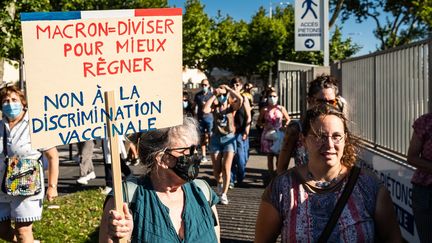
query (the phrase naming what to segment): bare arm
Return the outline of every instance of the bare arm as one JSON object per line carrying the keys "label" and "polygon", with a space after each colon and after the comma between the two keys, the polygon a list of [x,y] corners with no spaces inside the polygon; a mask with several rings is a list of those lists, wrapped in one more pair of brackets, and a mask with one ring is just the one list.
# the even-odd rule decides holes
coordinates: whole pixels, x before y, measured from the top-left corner
{"label": "bare arm", "polygon": [[388,191],[383,185],[379,190],[377,198],[375,213],[374,218],[376,226],[376,233],[378,235],[380,242],[389,242],[396,243],[403,242],[399,225],[397,221],[393,203]]}
{"label": "bare arm", "polygon": [[257,120],[257,125],[261,127],[264,127],[265,123],[264,125],[264,117],[266,110],[267,109],[263,108],[259,110],[259,113],[260,111],[259,116]]}
{"label": "bare arm", "polygon": [[288,113],[285,107],[281,106],[281,111],[284,117],[284,118],[286,121],[285,125],[287,126],[289,124],[290,120],[289,114]]}
{"label": "bare arm", "polygon": [[295,150],[299,137],[299,130],[294,126],[288,126],[286,130],[280,153],[279,154],[277,166],[277,172],[278,174],[283,172],[287,170],[289,166],[290,159],[293,154],[294,149]]}
{"label": "bare arm", "polygon": [[246,125],[247,123],[245,130],[245,134],[243,134],[243,140],[247,140],[246,139],[250,132],[251,122],[252,122],[251,111],[251,106],[248,99],[244,97],[243,98],[243,105],[245,109],[246,117]]}
{"label": "bare arm", "polygon": [[231,106],[233,109],[234,110],[238,110],[241,106],[243,99],[243,97],[238,93],[232,89],[227,85],[220,86],[227,90],[232,96],[233,97],[235,98],[233,104],[232,102]]}
{"label": "bare arm", "polygon": [[414,132],[410,141],[410,144],[408,149],[407,162],[411,165],[422,170],[432,174],[432,161],[427,160],[421,157],[422,146],[423,146],[420,136],[418,135]]}
{"label": "bare arm", "polygon": [[48,162],[48,182],[47,197],[48,201],[52,201],[54,198],[58,196],[57,188],[59,172],[59,159],[58,152],[56,148],[56,146],[45,151],[44,152],[44,156],[47,158]]}
{"label": "bare arm", "polygon": [[212,106],[216,98],[216,95],[212,95],[214,96],[210,97],[209,101],[208,99],[207,101],[203,108],[203,112],[206,113],[210,113],[212,110]]}
{"label": "bare arm", "polygon": [[256,223],[255,232],[255,243],[262,243],[275,242],[281,231],[282,221],[279,214],[275,208],[269,203],[264,201],[261,201]]}
{"label": "bare arm", "polygon": [[101,220],[99,234],[99,243],[110,243],[114,242],[113,239],[124,238],[131,240],[131,238],[133,227],[133,220],[126,203],[123,204],[123,214],[114,210],[115,207],[114,202],[114,198],[110,197],[107,202],[106,202]]}
{"label": "bare arm", "polygon": [[214,216],[216,220],[217,225],[214,227],[215,231],[218,241],[219,243],[220,241],[220,228],[218,214],[216,206],[215,205],[210,209],[212,209]]}

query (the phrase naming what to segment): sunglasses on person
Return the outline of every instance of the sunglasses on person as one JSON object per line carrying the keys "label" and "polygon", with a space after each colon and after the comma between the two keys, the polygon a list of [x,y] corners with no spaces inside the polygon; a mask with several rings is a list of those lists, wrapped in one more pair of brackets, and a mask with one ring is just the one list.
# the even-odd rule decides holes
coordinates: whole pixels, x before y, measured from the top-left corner
{"label": "sunglasses on person", "polygon": [[337,99],[333,99],[329,100],[325,99],[316,99],[317,102],[330,104],[331,105],[336,106],[338,103]]}
{"label": "sunglasses on person", "polygon": [[[171,148],[166,148],[163,152],[175,158],[176,162],[175,166],[171,168],[178,176],[186,181],[190,181],[196,178],[199,172],[200,159],[196,150],[197,145],[193,145],[189,147]],[[189,154],[184,154],[177,157],[170,153],[172,151],[180,151],[178,152],[183,153],[189,149]]]}
{"label": "sunglasses on person", "polygon": [[185,154],[188,155],[195,155],[193,154],[197,153],[197,145],[192,145],[188,147],[171,148],[167,148],[163,151],[166,152],[168,154],[173,155],[169,153],[171,152],[174,151],[180,151],[178,152],[183,153],[185,151],[189,150],[189,154]]}

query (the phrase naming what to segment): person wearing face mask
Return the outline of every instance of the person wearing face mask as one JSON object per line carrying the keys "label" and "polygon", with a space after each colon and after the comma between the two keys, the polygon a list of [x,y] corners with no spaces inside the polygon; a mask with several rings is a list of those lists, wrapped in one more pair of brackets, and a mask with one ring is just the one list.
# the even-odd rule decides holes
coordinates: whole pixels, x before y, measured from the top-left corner
{"label": "person wearing face mask", "polygon": [[196,178],[200,161],[195,152],[196,147],[199,141],[199,133],[197,123],[192,117],[185,117],[182,125],[150,131],[135,135],[139,137],[139,156],[144,167],[144,173],[138,180],[133,203],[131,204],[130,211],[127,202],[123,207],[123,214],[114,210],[114,198],[110,194],[105,203],[99,233],[99,242],[111,242],[123,237],[130,242],[219,242],[219,222],[215,204],[219,203],[217,195],[211,190],[209,201],[204,194],[192,180]]}
{"label": "person wearing face mask", "polygon": [[[229,188],[231,173],[231,169],[232,163],[236,149],[236,142],[234,120],[234,112],[240,108],[243,99],[239,92],[232,89],[227,85],[222,85],[214,90],[214,95],[209,99],[204,107],[204,113],[213,113],[214,121],[212,135],[210,141],[210,150],[213,167],[213,173],[218,185],[217,188],[217,192],[220,196],[220,202],[225,205],[228,204],[227,192]],[[228,102],[228,95],[232,98],[233,102]]]}
{"label": "person wearing face mask", "polygon": [[[2,103],[1,109],[3,114],[3,118],[0,123],[0,140],[6,143],[0,143],[1,150],[0,153],[0,175],[4,175],[6,167],[5,158],[6,153],[9,158],[13,156],[24,159],[39,159],[43,154],[48,163],[48,185],[46,193],[47,198],[50,202],[58,195],[57,190],[57,185],[59,170],[59,159],[56,147],[37,149],[32,149],[30,137],[29,118],[27,112],[27,102],[23,93],[17,86],[5,86],[0,91],[0,99]],[[12,242],[34,242],[32,227],[34,222],[42,219],[43,200],[45,191],[44,187],[40,193],[32,196],[12,196],[0,191],[0,238]],[[42,164],[41,166],[41,181],[44,182]],[[15,224],[12,228],[12,220]],[[6,149],[3,144],[6,144]]]}
{"label": "person wearing face mask", "polygon": [[192,117],[194,116],[194,112],[193,108],[192,103],[189,98],[189,93],[185,91],[183,93],[183,102],[182,100],[183,114],[185,116]]}
{"label": "person wearing face mask", "polygon": [[268,105],[260,111],[260,114],[256,123],[263,127],[263,131],[261,137],[261,152],[267,154],[267,158],[268,176],[272,177],[274,173],[274,169],[273,158],[276,157],[276,165],[277,163],[277,156],[278,152],[271,148],[277,147],[280,138],[281,129],[284,125],[284,120],[287,125],[290,120],[288,113],[284,107],[278,104],[278,97],[277,92],[273,91],[268,94],[267,101]]}
{"label": "person wearing face mask", "polygon": [[206,148],[209,142],[209,141],[213,127],[213,117],[212,113],[204,113],[203,110],[206,103],[213,95],[211,86],[207,79],[203,79],[201,82],[201,91],[195,94],[194,101],[194,106],[193,110],[196,112],[198,123],[199,121],[199,126],[201,134],[201,147],[202,157],[201,162],[204,163],[208,162],[206,155]]}

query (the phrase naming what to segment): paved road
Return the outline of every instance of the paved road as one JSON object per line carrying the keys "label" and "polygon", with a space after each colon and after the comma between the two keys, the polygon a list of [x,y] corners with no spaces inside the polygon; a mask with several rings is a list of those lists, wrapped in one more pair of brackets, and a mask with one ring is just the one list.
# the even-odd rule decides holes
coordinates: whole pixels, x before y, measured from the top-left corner
{"label": "paved road", "polygon": [[[252,242],[254,237],[254,227],[261,196],[264,189],[262,177],[266,170],[266,156],[258,155],[252,148],[250,159],[247,165],[247,172],[245,182],[242,187],[235,188],[229,191],[228,196],[230,201],[228,205],[217,205],[220,219],[222,242]],[[90,181],[88,185],[82,186],[76,183],[79,173],[79,169],[78,165],[75,161],[70,159],[69,146],[62,146],[58,147],[60,155],[60,174],[58,192],[62,195],[75,192],[79,190],[98,188],[103,189],[105,185],[103,163],[103,152],[99,143],[95,148],[93,159],[97,178]],[[207,180],[211,186],[215,187],[215,182],[212,175],[211,163],[202,165],[199,177]],[[141,170],[140,166],[132,166],[131,168],[134,174],[139,174]],[[73,155],[77,154],[75,144],[72,151]]]}

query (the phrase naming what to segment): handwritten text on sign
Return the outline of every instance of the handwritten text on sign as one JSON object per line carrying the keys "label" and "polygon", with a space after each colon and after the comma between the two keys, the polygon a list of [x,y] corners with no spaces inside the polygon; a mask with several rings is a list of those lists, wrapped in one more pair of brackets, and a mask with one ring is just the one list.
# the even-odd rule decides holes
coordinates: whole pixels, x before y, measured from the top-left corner
{"label": "handwritten text on sign", "polygon": [[[23,13],[22,18],[22,25],[26,66],[27,88],[32,144],[35,148],[65,144],[106,137],[108,128],[114,134],[122,135],[180,124],[182,120],[181,99],[181,46],[181,9],[145,9],[141,10],[119,10],[52,13]],[[116,106],[107,110],[104,104],[103,91],[114,90],[116,94]],[[106,124],[107,117],[114,122],[110,128]]]}

